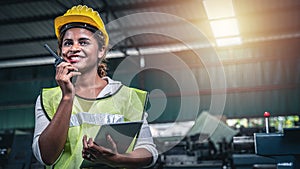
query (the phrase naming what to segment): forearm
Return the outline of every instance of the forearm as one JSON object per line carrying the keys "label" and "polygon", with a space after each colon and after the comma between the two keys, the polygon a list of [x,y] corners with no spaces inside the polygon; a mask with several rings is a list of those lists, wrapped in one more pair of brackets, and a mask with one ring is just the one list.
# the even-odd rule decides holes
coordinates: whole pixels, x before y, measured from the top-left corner
{"label": "forearm", "polygon": [[146,149],[140,148],[141,149],[137,149],[130,153],[124,154],[120,154],[115,158],[118,158],[114,161],[117,163],[112,164],[113,167],[117,167],[134,168],[141,168],[150,165],[152,161],[152,154],[148,151]]}
{"label": "forearm", "polygon": [[42,159],[45,164],[50,165],[54,163],[60,155],[64,147],[67,137],[67,135],[69,127],[71,112],[72,112],[73,98],[71,97],[63,97],[53,118],[49,124],[46,128],[41,134],[39,138],[39,146],[41,154]]}

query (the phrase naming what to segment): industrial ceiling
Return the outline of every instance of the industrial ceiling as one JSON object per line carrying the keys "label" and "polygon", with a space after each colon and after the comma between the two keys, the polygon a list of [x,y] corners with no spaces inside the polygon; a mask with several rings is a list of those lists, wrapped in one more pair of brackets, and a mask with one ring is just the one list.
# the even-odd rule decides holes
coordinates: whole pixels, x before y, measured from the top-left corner
{"label": "industrial ceiling", "polygon": [[[171,31],[176,31],[180,34],[185,34],[187,42],[201,42],[188,32],[185,24],[162,17],[151,17],[150,12],[169,14],[180,18],[191,24],[195,25],[204,35],[214,43],[214,40],[211,32],[206,14],[201,0],[122,0],[80,1],[76,0],[70,1],[30,0],[26,1],[16,0],[2,0],[0,8],[0,26],[1,30],[0,37],[0,65],[3,67],[8,67],[19,59],[32,58],[46,59],[49,54],[43,47],[43,43],[47,43],[54,48],[56,48],[56,38],[54,33],[53,22],[54,18],[62,14],[68,9],[74,5],[85,4],[98,10],[103,18],[109,33],[112,40],[116,38],[124,39],[122,43],[114,44],[112,47],[114,51],[126,52],[130,48],[136,49],[157,46],[167,46],[179,42],[171,38],[155,35],[149,33],[143,36],[134,36],[128,37],[128,32],[132,31],[147,32],[156,32],[161,29]],[[239,25],[240,34],[245,44],[267,42],[294,42],[298,40],[300,35],[299,29],[300,25],[300,1],[288,0],[266,0],[262,1],[258,0],[233,0],[236,15]],[[141,14],[147,12],[149,17],[144,17],[144,15],[137,16],[126,22],[124,17],[134,14]],[[7,65],[2,62],[9,61]]]}

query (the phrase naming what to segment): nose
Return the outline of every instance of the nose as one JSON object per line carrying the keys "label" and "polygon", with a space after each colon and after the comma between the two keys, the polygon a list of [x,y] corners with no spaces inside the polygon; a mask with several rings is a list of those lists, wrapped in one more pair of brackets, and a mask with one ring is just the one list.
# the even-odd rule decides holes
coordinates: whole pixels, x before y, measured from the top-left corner
{"label": "nose", "polygon": [[70,51],[73,53],[75,53],[80,51],[81,49],[80,45],[78,44],[80,43],[75,43],[71,46]]}

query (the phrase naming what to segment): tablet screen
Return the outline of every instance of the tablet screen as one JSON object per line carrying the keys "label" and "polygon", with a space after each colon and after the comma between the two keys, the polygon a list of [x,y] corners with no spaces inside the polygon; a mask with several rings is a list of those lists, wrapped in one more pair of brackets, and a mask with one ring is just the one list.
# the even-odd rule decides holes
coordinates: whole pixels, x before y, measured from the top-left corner
{"label": "tablet screen", "polygon": [[111,148],[111,146],[107,141],[107,135],[109,134],[116,144],[119,153],[125,153],[132,142],[134,138],[139,132],[143,121],[135,121],[133,122],[127,122],[108,124],[102,125],[99,130],[94,140],[95,143],[102,146],[107,148]]}

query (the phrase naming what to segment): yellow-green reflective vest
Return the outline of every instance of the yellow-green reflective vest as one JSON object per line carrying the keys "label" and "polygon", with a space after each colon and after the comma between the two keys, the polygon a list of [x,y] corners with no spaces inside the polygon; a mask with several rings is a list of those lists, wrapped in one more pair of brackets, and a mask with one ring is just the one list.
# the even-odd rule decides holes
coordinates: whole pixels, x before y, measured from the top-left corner
{"label": "yellow-green reflective vest", "polygon": [[[85,99],[75,95],[73,105],[70,125],[66,142],[63,152],[53,168],[66,169],[75,169],[79,168],[83,160],[82,155],[82,139],[83,135],[87,135],[89,137],[95,138],[97,132],[102,124],[124,121],[138,121],[143,119],[144,110],[147,100],[147,92],[137,89],[125,86],[121,86],[117,92],[105,97],[97,99]],[[43,108],[46,113],[46,116],[51,120],[56,112],[62,96],[61,90],[58,86],[54,88],[47,88],[42,90],[41,99]],[[126,152],[132,151],[136,138],[134,140]]]}

